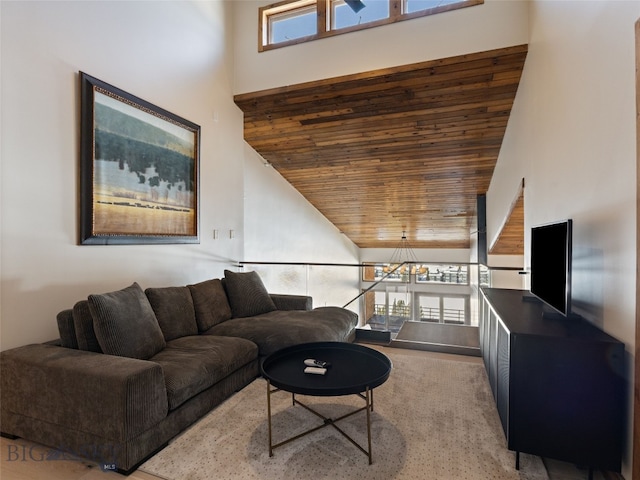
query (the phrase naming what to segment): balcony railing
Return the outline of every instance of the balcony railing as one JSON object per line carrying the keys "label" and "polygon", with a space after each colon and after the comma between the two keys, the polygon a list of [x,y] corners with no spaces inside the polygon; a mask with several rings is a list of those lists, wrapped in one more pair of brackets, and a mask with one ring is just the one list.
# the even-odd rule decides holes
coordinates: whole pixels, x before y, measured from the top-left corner
{"label": "balcony railing", "polygon": [[[416,321],[427,322],[459,324],[464,324],[466,316],[464,309],[457,309],[449,308],[441,309],[433,307],[420,307]],[[385,304],[376,304],[374,308],[374,316],[380,317],[384,318],[387,314],[393,317],[400,317],[406,319],[411,319],[413,307],[411,305],[393,306],[390,308]]]}
{"label": "balcony railing", "polygon": [[442,309],[433,307],[420,307],[416,319],[412,319],[413,306],[409,305],[393,306],[390,307],[386,304],[376,304],[374,307],[374,314],[366,321],[372,328],[379,329],[384,326],[388,325],[388,329],[392,331],[399,329],[405,321],[413,321],[461,325],[468,324],[468,315],[464,308],[446,308]]}

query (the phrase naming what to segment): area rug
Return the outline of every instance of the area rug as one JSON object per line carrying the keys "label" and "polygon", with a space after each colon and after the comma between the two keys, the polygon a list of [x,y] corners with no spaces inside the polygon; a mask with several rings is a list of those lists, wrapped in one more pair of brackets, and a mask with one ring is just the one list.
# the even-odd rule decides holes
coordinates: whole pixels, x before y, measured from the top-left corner
{"label": "area rug", "polygon": [[[515,470],[515,454],[508,450],[483,365],[479,363],[412,355],[397,349],[385,349],[393,364],[393,369],[387,382],[374,390],[374,411],[371,416],[373,465],[368,465],[368,457],[330,426],[275,449],[273,457],[269,458],[266,381],[258,379],[226,401],[177,438],[168,446],[141,466],[140,470],[168,480],[281,479],[319,480],[354,479],[380,480],[401,479],[468,480],[505,479],[548,480],[547,472],[540,458],[521,453],[520,471]],[[290,393],[278,392],[272,396],[273,442],[277,443],[318,424],[321,420],[300,406],[292,406]],[[355,407],[363,406],[363,400],[356,396],[318,398],[300,396],[302,400],[329,417],[335,418]],[[337,424],[366,449],[367,445],[366,412],[361,412]]]}

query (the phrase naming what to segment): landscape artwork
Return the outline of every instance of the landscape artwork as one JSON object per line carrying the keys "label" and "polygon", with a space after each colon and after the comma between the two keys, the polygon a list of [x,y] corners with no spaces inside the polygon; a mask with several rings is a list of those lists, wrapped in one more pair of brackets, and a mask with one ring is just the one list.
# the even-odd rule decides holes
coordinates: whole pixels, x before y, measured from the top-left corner
{"label": "landscape artwork", "polygon": [[83,244],[142,243],[198,243],[198,184],[199,130],[198,126],[83,74],[82,191],[81,240]]}

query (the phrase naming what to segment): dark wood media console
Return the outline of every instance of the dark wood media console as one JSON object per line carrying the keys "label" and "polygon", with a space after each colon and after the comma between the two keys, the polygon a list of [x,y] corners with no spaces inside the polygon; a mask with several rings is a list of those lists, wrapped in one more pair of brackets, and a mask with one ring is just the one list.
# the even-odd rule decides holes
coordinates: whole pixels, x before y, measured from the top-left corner
{"label": "dark wood media console", "polygon": [[572,318],[543,316],[543,304],[525,291],[519,290],[484,288],[481,292],[480,339],[481,351],[509,449],[516,452],[516,468],[519,468],[519,453],[522,452],[573,463],[589,469],[591,475],[594,469],[620,472],[625,413],[624,345],[580,317]]}

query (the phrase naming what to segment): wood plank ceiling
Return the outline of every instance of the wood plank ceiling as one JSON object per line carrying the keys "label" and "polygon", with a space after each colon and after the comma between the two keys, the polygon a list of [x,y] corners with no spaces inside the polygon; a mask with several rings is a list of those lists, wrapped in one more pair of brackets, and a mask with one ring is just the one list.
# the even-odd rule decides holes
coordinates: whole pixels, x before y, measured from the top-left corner
{"label": "wood plank ceiling", "polygon": [[412,248],[469,248],[471,232],[476,229],[476,197],[488,189],[525,62],[527,45],[511,47],[237,95],[233,98],[244,113],[244,138],[253,148],[341,231],[361,248],[397,248],[404,230]]}
{"label": "wood plank ceiling", "polygon": [[497,239],[494,244],[489,247],[489,254],[500,255],[524,255],[524,192],[521,190],[515,202],[512,207],[505,224],[502,228]]}

